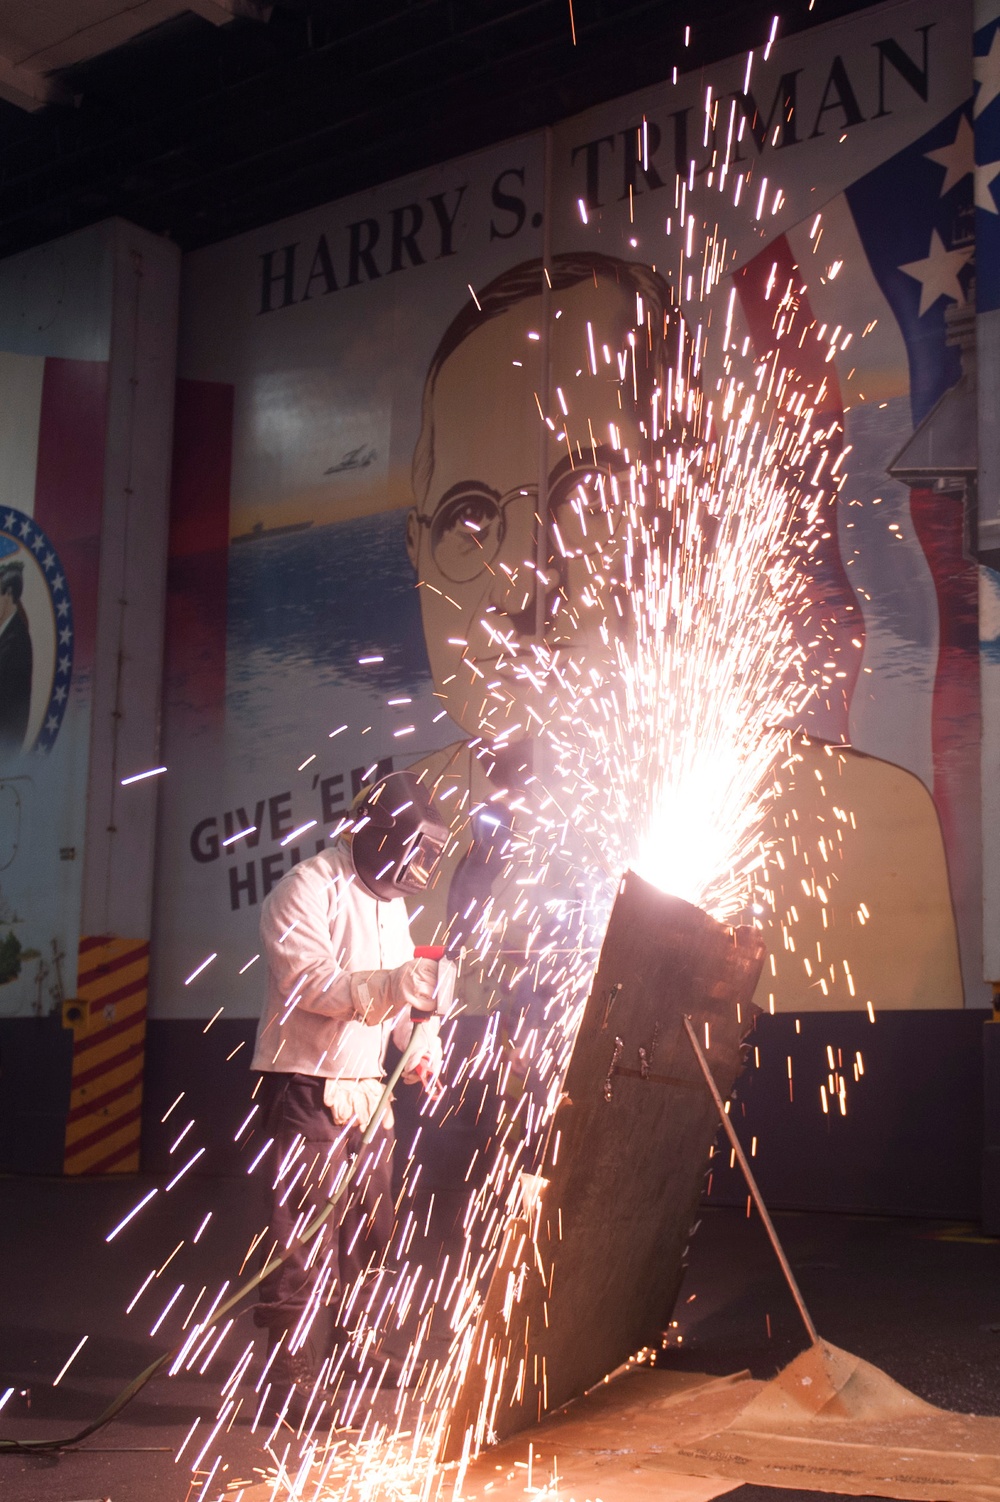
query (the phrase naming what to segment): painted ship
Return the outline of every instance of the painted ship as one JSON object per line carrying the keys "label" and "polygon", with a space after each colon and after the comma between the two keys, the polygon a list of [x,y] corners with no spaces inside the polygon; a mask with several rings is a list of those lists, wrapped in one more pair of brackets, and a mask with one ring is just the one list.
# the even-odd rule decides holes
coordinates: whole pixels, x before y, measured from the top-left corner
{"label": "painted ship", "polygon": [[251,530],[245,533],[235,535],[230,539],[233,544],[259,540],[301,532],[313,527],[313,520],[270,527],[266,527],[260,522],[255,523]]}

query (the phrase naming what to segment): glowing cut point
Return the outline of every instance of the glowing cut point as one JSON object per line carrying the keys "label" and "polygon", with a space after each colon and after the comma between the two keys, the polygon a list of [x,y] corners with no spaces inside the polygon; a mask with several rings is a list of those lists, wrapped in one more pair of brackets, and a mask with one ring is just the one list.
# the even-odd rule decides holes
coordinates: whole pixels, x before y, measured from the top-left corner
{"label": "glowing cut point", "polygon": [[735,861],[745,863],[740,837],[750,836],[760,810],[753,793],[754,773],[765,769],[747,766],[742,747],[736,742],[716,748],[692,745],[686,764],[672,769],[655,782],[647,827],[631,865],[644,880],[664,891],[699,906],[715,906],[713,899],[721,875],[731,870]]}

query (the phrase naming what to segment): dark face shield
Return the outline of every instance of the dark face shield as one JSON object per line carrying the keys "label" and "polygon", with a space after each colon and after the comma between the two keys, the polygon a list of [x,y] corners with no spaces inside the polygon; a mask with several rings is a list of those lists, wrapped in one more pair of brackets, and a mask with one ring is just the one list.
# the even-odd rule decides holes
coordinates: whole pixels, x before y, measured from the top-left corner
{"label": "dark face shield", "polygon": [[448,830],[432,803],[426,790],[412,773],[392,773],[374,786],[357,811],[352,842],[352,858],[359,881],[372,895],[383,900],[425,891],[446,843]]}
{"label": "dark face shield", "polygon": [[443,851],[445,842],[436,831],[424,830],[415,836],[408,852],[399,864],[396,885],[403,891],[411,893],[422,892],[427,886]]}

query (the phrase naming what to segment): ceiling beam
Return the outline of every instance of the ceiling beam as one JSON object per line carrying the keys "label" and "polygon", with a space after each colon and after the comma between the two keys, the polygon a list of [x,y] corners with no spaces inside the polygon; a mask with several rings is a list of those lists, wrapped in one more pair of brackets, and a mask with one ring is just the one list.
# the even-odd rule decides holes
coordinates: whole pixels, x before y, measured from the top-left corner
{"label": "ceiling beam", "polygon": [[0,97],[26,111],[36,111],[51,103],[67,102],[67,94],[57,81],[40,72],[14,63],[0,55]]}
{"label": "ceiling beam", "polygon": [[[70,94],[61,86],[54,74],[119,47],[145,32],[188,11],[216,26],[225,26],[236,18],[266,21],[274,7],[265,0],[133,0],[127,4],[120,0],[119,7],[89,23],[73,27],[61,36],[52,36],[51,29],[43,44],[23,52],[19,60],[14,61],[0,53],[0,97],[26,111],[36,111],[49,104],[72,102]],[[0,47],[9,43],[0,21]]]}
{"label": "ceiling beam", "polygon": [[185,8],[214,25],[224,25],[235,18],[251,19],[261,21],[267,21],[273,9],[273,5],[262,0],[185,0]]}

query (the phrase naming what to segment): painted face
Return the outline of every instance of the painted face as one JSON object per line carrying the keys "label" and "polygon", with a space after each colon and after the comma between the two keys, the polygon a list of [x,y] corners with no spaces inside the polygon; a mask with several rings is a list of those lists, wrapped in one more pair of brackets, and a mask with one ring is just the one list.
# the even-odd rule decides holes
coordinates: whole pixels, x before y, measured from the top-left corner
{"label": "painted face", "polygon": [[[621,381],[617,357],[624,348],[635,317],[635,296],[607,280],[581,284],[551,297],[550,427],[543,424],[536,395],[542,387],[541,297],[523,301],[478,329],[443,363],[433,397],[433,467],[428,490],[409,517],[408,546],[418,575],[425,637],[436,688],[452,718],[469,734],[523,738],[553,712],[561,674],[578,675],[609,655],[608,638],[619,619],[613,598],[621,583],[625,504],[640,437],[630,380]],[[539,652],[555,655],[558,674],[539,675]],[[547,503],[539,502],[539,472],[547,474]]]}

